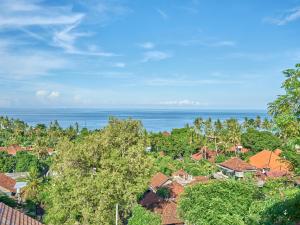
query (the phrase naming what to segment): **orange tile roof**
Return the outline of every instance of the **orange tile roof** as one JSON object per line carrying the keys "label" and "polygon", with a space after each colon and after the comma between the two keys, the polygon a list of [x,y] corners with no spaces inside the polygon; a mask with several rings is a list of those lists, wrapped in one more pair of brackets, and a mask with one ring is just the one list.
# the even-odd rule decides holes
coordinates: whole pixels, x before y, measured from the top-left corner
{"label": "orange tile roof", "polygon": [[283,159],[271,151],[267,150],[264,150],[249,158],[249,163],[254,166],[255,166],[260,169],[264,169],[266,168],[272,170],[284,170],[289,171],[291,167],[291,163],[288,161]]}
{"label": "orange tile roof", "polygon": [[281,156],[280,155],[282,152],[283,151],[279,149],[275,149],[274,151],[274,155],[275,153],[277,156]]}
{"label": "orange tile roof", "polygon": [[7,224],[12,225],[43,225],[40,222],[28,216],[23,213],[8,206],[3,203],[0,203],[0,224],[3,225]]}
{"label": "orange tile roof", "polygon": [[173,198],[178,199],[178,198],[184,191],[184,187],[182,185],[175,181],[173,181],[169,186],[168,184],[168,188],[170,191],[170,197]]}
{"label": "orange tile roof", "polygon": [[256,167],[240,159],[241,158],[234,157],[219,164],[220,166],[225,167],[232,170],[237,171],[243,172],[244,171],[251,170],[255,170],[256,168]]}
{"label": "orange tile roof", "polygon": [[150,186],[154,189],[157,189],[167,182],[169,179],[170,178],[163,174],[164,173],[159,172],[160,173],[155,174],[152,178],[150,182]]}
{"label": "orange tile roof", "polygon": [[169,202],[168,202],[163,206],[162,213],[162,224],[164,225],[183,224],[183,221],[178,217],[177,212],[177,204],[171,201]]}
{"label": "orange tile roof", "polygon": [[197,152],[199,153],[192,154],[191,157],[192,159],[198,161],[202,159],[203,157],[201,152]]}
{"label": "orange tile roof", "polygon": [[[16,152],[25,151],[31,151],[34,149],[31,147],[23,147],[15,144],[7,147],[0,147],[0,151],[5,151],[9,154],[11,155],[15,155],[18,153]],[[48,154],[52,154],[54,151],[54,149],[52,148],[48,148],[47,150]]]}
{"label": "orange tile roof", "polygon": [[11,192],[16,192],[16,189],[14,188],[16,184],[16,180],[15,180],[10,177],[5,175],[6,174],[0,173],[0,186]]}

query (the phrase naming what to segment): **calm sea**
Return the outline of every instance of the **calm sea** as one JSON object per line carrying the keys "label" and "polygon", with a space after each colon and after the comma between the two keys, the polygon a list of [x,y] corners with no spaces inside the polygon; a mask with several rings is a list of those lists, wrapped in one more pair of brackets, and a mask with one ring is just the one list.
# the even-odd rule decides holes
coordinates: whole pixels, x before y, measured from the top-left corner
{"label": "calm sea", "polygon": [[89,129],[97,129],[106,125],[110,116],[113,116],[121,119],[130,118],[141,120],[145,128],[149,131],[169,131],[173,128],[179,128],[184,126],[187,124],[192,124],[195,118],[200,117],[204,119],[211,117],[213,120],[218,119],[223,120],[231,118],[235,118],[241,121],[246,117],[251,118],[258,116],[262,118],[268,117],[268,116],[266,111],[250,110],[245,111],[241,110],[206,110],[184,109],[0,109],[0,115],[19,119],[24,121],[31,125],[39,123],[49,124],[52,121],[57,120],[62,127],[67,127],[77,122],[82,127],[86,127]]}

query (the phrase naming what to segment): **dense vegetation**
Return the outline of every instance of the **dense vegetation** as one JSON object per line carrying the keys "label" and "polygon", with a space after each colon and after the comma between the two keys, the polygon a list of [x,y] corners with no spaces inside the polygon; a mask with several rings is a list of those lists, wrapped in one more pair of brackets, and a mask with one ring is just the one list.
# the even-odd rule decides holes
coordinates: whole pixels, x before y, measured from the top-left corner
{"label": "dense vegetation", "polygon": [[[157,171],[169,175],[181,168],[193,176],[210,175],[217,171],[216,165],[205,158],[198,161],[191,160],[191,154],[196,153],[205,146],[209,149],[217,152],[216,162],[221,162],[233,156],[238,156],[246,160],[250,156],[263,149],[273,150],[280,148],[284,157],[292,162],[295,175],[300,175],[300,158],[296,151],[300,144],[300,117],[299,90],[300,64],[295,68],[284,72],[287,78],[283,85],[285,93],[269,105],[271,118],[246,118],[242,122],[233,118],[224,121],[208,119],[196,118],[193,124],[167,132],[148,133],[139,121],[111,119],[106,127],[92,132],[75,124],[64,130],[56,121],[47,126],[40,124],[31,127],[24,122],[0,116],[0,146],[18,145],[31,147],[32,151],[21,151],[14,156],[0,150],[0,172],[29,172],[28,183],[23,195],[25,211],[34,217],[41,206],[45,211],[43,222],[47,224],[113,224],[115,217],[115,205],[119,206],[119,218],[120,224],[136,225],[141,224],[160,225],[160,217],[137,205],[139,197],[146,191],[150,177]],[[258,189],[251,177],[243,181],[230,180],[222,182],[215,181],[186,188],[179,204],[180,212],[188,224],[293,224],[300,221],[299,191],[290,180],[274,180],[266,183],[265,187]],[[229,149],[239,143],[251,150],[248,154],[240,154]],[[0,200],[12,206],[18,205],[5,196],[0,196]],[[158,193],[163,197],[167,197],[169,193],[161,188]],[[47,152],[48,148],[54,148],[55,155],[50,156]]]}

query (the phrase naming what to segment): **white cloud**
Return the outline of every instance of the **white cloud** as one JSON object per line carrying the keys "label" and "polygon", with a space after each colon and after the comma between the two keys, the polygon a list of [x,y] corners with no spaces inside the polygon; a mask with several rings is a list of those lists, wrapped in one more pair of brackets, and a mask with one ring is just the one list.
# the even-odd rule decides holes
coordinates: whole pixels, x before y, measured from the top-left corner
{"label": "white cloud", "polygon": [[159,61],[167,59],[173,56],[169,53],[161,51],[148,51],[144,53],[144,57],[142,61],[142,62],[155,61]]}
{"label": "white cloud", "polygon": [[113,63],[112,66],[115,67],[120,68],[124,68],[126,65],[126,63],[122,62],[115,62],[117,63]]}
{"label": "white cloud", "polygon": [[157,13],[164,19],[165,19],[165,20],[169,18],[169,15],[168,17],[167,13],[160,9],[156,9]]}
{"label": "white cloud", "polygon": [[36,91],[36,96],[39,97],[44,97],[48,95],[48,91],[44,90],[40,90]]}
{"label": "white cloud", "polygon": [[203,106],[207,105],[207,104],[192,100],[185,99],[183,100],[177,100],[163,101],[159,103],[160,105],[173,106]]}
{"label": "white cloud", "polygon": [[297,8],[296,8],[289,10],[285,13],[279,17],[275,18],[268,17],[263,19],[264,22],[268,22],[272,24],[279,25],[277,26],[285,25],[296,20],[300,19],[300,7],[299,7]]}
{"label": "white cloud", "polygon": [[60,97],[60,92],[56,91],[52,91],[48,96],[48,98],[52,99]]}
{"label": "white cloud", "polygon": [[25,79],[32,78],[38,76],[42,76],[46,75],[50,72],[56,70],[64,68],[67,65],[67,61],[56,54],[50,53],[39,52],[33,53],[29,51],[27,52],[16,53],[11,50],[8,50],[0,52],[0,77],[4,77],[14,79]]}
{"label": "white cloud", "polygon": [[146,49],[153,49],[155,46],[155,44],[151,42],[147,42],[139,44],[140,47]]}

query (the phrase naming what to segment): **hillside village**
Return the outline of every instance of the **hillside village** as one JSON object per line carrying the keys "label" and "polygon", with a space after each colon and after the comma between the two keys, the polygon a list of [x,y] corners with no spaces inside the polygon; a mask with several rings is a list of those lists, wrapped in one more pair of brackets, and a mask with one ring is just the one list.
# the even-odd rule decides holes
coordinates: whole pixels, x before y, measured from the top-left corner
{"label": "hillside village", "polygon": [[[264,224],[297,225],[300,221],[300,145],[299,96],[290,92],[291,86],[289,82],[287,86],[283,85],[287,93],[270,104],[270,118],[246,118],[242,121],[232,118],[224,120],[196,118],[193,124],[163,132],[147,132],[139,120],[127,119],[123,120],[111,117],[106,126],[98,130],[91,130],[80,128],[77,124],[63,129],[56,120],[48,125],[42,124],[31,126],[20,120],[0,116],[0,224],[22,225],[26,224],[82,224],[86,225],[111,224],[138,225],[213,225],[217,224],[232,225]],[[288,78],[296,76],[295,82],[299,85],[300,65],[296,65],[296,69],[287,70]],[[282,106],[282,98],[298,103]]]}

